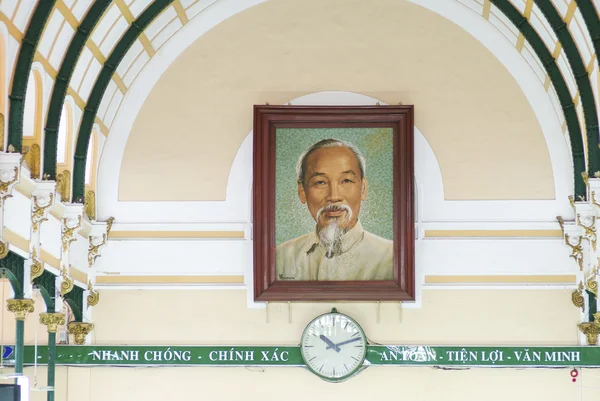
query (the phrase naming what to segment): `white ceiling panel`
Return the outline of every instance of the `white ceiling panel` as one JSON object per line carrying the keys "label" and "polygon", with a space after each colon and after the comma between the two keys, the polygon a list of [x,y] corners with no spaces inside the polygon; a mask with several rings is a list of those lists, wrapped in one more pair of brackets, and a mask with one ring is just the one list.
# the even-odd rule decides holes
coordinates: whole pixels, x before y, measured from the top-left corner
{"label": "white ceiling panel", "polygon": [[179,18],[175,18],[172,22],[168,24],[166,28],[161,31],[158,35],[156,35],[152,41],[152,43],[155,49],[159,48],[170,38],[183,26]]}
{"label": "white ceiling panel", "polygon": [[568,1],[562,0],[552,0],[552,1],[555,6],[555,7],[564,19],[568,9]]}
{"label": "white ceiling panel", "polygon": [[457,1],[473,11],[478,14],[481,15],[483,14],[483,5],[481,4],[475,0],[457,0]]}
{"label": "white ceiling panel", "polygon": [[90,50],[85,46],[78,60],[72,77],[70,83],[71,87],[78,90],[82,82],[83,77],[91,60],[93,56]]}
{"label": "white ceiling panel", "polygon": [[152,1],[153,0],[135,0],[130,6],[130,10],[135,18],[137,18],[147,7]]}
{"label": "white ceiling panel", "polygon": [[120,16],[117,21],[117,22],[108,33],[104,41],[100,47],[100,50],[104,56],[108,56],[123,34],[127,30],[129,25],[123,16]]}
{"label": "white ceiling panel", "polygon": [[576,9],[574,17],[569,25],[569,29],[571,32],[582,56],[585,64],[587,68],[587,66],[591,60],[593,52],[594,53],[592,41],[580,11]]}
{"label": "white ceiling panel", "polygon": [[79,94],[83,99],[87,101],[88,97],[100,71],[102,66],[96,59],[92,59],[90,66],[85,76],[82,84],[79,90]]}
{"label": "white ceiling panel", "polygon": [[89,8],[93,2],[93,0],[79,0],[74,4],[76,5],[72,8],[72,12],[76,18],[80,21],[81,21]]}
{"label": "white ceiling panel", "polygon": [[187,9],[188,18],[192,18],[197,15],[201,12],[206,8],[213,4],[219,0],[200,0],[200,1],[196,3]]}
{"label": "white ceiling panel", "polygon": [[[25,32],[26,27],[27,27],[35,6],[35,1],[21,1],[18,9],[14,17],[13,22],[18,29],[22,32]],[[0,3],[2,3],[6,0],[0,0]]]}
{"label": "white ceiling panel", "polygon": [[111,79],[104,94],[98,110],[97,114],[100,119],[104,121],[107,108],[116,90],[118,90],[117,86],[113,80]]}
{"label": "white ceiling panel", "polygon": [[121,15],[120,11],[117,6],[113,3],[105,13],[103,17],[94,30],[91,38],[93,42],[99,45],[105,37],[115,22]]}
{"label": "white ceiling panel", "polygon": [[0,12],[1,12],[6,15],[9,19],[11,19],[16,9],[17,4],[19,0],[1,0],[0,3]]}
{"label": "white ceiling panel", "polygon": [[124,96],[123,95],[119,90],[117,90],[109,105],[105,118],[103,121],[105,125],[110,126],[112,123],[114,119],[116,113]]}
{"label": "white ceiling panel", "polygon": [[144,52],[143,46],[139,40],[136,40],[125,55],[117,68],[117,72],[120,76],[124,76],[127,71],[133,62],[138,56],[143,50]]}
{"label": "white ceiling panel", "polygon": [[177,13],[173,7],[169,7],[154,20],[146,29],[145,32],[146,36],[151,40],[166,26],[174,19],[177,18]]}
{"label": "white ceiling panel", "polygon": [[522,51],[523,56],[538,78],[542,84],[545,82],[546,74],[541,62],[529,44],[525,41],[524,47]]}
{"label": "white ceiling panel", "polygon": [[150,58],[146,52],[143,52],[140,57],[135,60],[126,75],[122,77],[123,81],[127,87],[130,87],[133,81],[137,75],[141,70],[146,63]]}
{"label": "white ceiling panel", "polygon": [[186,9],[191,5],[197,2],[199,0],[180,0],[180,3],[184,9]]}
{"label": "white ceiling panel", "polygon": [[75,31],[69,24],[65,23],[63,27],[59,33],[59,36],[51,53],[49,59],[50,64],[56,69],[58,70],[67,48],[71,41],[73,35]]}
{"label": "white ceiling panel", "polygon": [[48,57],[49,52],[56,36],[60,28],[64,18],[60,12],[55,9],[52,14],[47,24],[40,42],[38,46],[38,50],[44,57]]}
{"label": "white ceiling panel", "polygon": [[576,84],[569,65],[565,55],[564,48],[560,53],[557,59],[557,63],[562,74],[566,82],[569,89],[571,98],[574,98],[577,91]]}

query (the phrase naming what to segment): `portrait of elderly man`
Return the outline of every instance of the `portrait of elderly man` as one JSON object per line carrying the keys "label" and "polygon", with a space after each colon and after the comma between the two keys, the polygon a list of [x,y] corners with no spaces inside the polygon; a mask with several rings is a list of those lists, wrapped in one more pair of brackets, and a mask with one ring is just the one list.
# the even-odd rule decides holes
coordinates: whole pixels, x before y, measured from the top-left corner
{"label": "portrait of elderly man", "polygon": [[324,139],[310,146],[300,157],[296,167],[298,196],[301,203],[306,206],[315,223],[315,229],[311,232],[283,243],[276,247],[276,271],[278,280],[312,280],[327,281],[350,280],[393,280],[393,241],[378,236],[363,229],[359,218],[362,202],[367,199],[368,183],[366,176],[366,161],[360,150],[352,143],[336,139]]}

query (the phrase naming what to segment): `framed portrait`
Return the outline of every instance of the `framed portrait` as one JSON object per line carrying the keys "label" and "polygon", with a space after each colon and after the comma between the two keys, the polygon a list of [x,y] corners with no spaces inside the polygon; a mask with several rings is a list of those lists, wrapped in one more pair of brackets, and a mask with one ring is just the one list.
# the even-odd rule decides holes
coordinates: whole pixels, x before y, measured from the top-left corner
{"label": "framed portrait", "polygon": [[253,193],[254,294],[257,301],[318,301],[387,300],[414,301],[414,272],[413,149],[414,119],[413,106],[273,106],[254,106]]}

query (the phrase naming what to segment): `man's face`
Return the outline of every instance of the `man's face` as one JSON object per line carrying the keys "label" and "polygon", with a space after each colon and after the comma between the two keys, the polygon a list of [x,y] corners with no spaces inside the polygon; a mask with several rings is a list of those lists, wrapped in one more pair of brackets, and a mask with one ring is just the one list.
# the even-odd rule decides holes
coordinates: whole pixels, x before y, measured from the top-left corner
{"label": "man's face", "polygon": [[[307,157],[304,182],[298,184],[298,194],[302,204],[307,204],[309,211],[315,220],[319,229],[328,225],[333,221],[337,222],[340,228],[346,231],[352,228],[357,222],[362,200],[366,200],[367,192],[367,179],[361,179],[358,159],[351,150],[345,147],[335,147],[331,148],[322,148],[315,151]],[[351,218],[346,210],[326,210],[318,215],[319,210],[330,205],[336,206],[345,205],[351,209]]]}

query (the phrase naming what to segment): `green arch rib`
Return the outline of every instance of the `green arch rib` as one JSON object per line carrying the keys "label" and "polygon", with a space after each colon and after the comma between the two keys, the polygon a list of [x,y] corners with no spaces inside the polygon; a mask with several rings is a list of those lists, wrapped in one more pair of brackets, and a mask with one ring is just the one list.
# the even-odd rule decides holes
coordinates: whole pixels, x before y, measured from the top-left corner
{"label": "green arch rib", "polygon": [[92,31],[108,7],[112,2],[112,0],[96,0],[88,10],[85,17],[78,27],[70,43],[59,70],[53,89],[50,102],[45,129],[44,150],[44,161],[43,170],[44,174],[48,174],[51,179],[56,179],[57,151],[58,133],[63,105],[69,84],[78,60]]}
{"label": "green arch rib", "polygon": [[9,96],[10,102],[10,106],[8,124],[8,144],[13,145],[17,152],[21,152],[22,148],[24,109],[24,104],[28,81],[31,70],[34,55],[41,35],[56,1],[57,0],[40,0],[37,5],[32,16],[22,41],[14,72],[11,95]]}
{"label": "green arch rib", "polygon": [[155,0],[131,25],[120,39],[102,68],[94,85],[85,108],[77,139],[74,161],[73,182],[73,202],[83,202],[85,187],[85,173],[88,145],[91,134],[93,123],[104,94],[112,76],[121,61],[131,46],[143,31],[165,8],[171,4],[174,0]]}
{"label": "green arch rib", "polygon": [[550,0],[535,0],[539,7],[551,26],[563,48],[576,81],[580,96],[584,113],[587,137],[588,164],[587,171],[591,177],[595,172],[600,171],[600,150],[598,147],[598,116],[593,92],[589,77],[583,60],[575,42],[566,24]]}
{"label": "green arch rib", "polygon": [[[118,43],[101,71],[93,88],[84,113],[77,140],[76,152],[74,157],[73,192],[73,198],[81,202],[84,195],[85,167],[88,145],[94,119],[107,86],[113,73],[127,51],[139,35],[152,20],[174,0],[155,0],[129,28]],[[532,47],[542,62],[556,89],[566,120],[571,142],[571,150],[574,162],[574,169],[575,195],[586,197],[586,190],[581,173],[586,171],[585,160],[581,130],[575,109],[566,84],[554,59],[542,40],[529,23],[508,0],[491,0],[521,32]],[[582,104],[584,101],[583,91],[579,90],[582,95]],[[597,141],[598,137],[591,135]]]}
{"label": "green arch rib", "polygon": [[527,19],[507,0],[491,0],[520,31],[539,57],[555,88],[567,123],[571,145],[571,149],[574,165],[574,181],[575,185],[574,192],[576,197],[586,197],[586,187],[581,173],[586,171],[585,158],[580,124],[568,88],[556,62],[538,34],[529,23]]}
{"label": "green arch rib", "polygon": [[[600,57],[600,18],[596,9],[591,0],[575,0],[583,18],[591,38],[595,54],[597,58]],[[598,143],[598,137],[600,134],[598,125],[593,133],[588,130],[588,148],[590,149],[599,150]],[[596,169],[589,169],[590,177],[599,169],[595,168]],[[589,142],[591,136],[596,140],[595,145]],[[584,112],[587,105],[583,103]],[[590,160],[591,158],[591,152],[590,154]]]}

